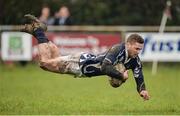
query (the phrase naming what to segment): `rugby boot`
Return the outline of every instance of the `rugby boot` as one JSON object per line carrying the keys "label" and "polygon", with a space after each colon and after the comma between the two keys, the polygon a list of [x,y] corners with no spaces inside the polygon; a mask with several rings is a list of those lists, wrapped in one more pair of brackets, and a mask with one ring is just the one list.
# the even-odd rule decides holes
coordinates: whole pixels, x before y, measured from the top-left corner
{"label": "rugby boot", "polygon": [[47,31],[47,25],[46,24],[42,22],[37,18],[33,15],[29,14],[26,14],[24,17],[31,22],[29,23],[31,24],[25,24],[25,25],[21,27],[21,31],[24,32],[31,34],[35,33],[33,32],[35,31],[39,28],[43,30],[44,32]]}

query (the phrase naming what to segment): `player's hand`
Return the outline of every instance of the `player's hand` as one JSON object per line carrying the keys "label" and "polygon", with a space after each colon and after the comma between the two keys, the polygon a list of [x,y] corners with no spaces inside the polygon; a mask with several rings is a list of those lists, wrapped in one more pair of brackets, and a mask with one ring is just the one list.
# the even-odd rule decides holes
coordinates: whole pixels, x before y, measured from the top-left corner
{"label": "player's hand", "polygon": [[150,96],[149,97],[148,91],[144,90],[143,89],[140,93],[140,96],[143,97],[144,100],[149,100]]}

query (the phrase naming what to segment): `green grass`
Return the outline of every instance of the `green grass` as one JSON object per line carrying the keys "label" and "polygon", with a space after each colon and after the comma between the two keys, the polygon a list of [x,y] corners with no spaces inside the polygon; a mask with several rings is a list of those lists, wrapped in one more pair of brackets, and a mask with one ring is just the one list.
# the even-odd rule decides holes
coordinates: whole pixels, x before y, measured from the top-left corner
{"label": "green grass", "polygon": [[90,78],[73,78],[67,75],[63,75],[46,72],[40,69],[35,65],[29,65],[24,68],[17,66],[13,68],[9,68],[6,66],[0,66],[0,114],[55,114],[96,114],[96,115],[101,114],[153,114],[180,114],[180,75],[179,66],[160,66],[158,72],[156,76],[151,76],[151,68],[146,66],[144,68],[145,82],[151,96],[151,99],[148,101],[144,101],[139,96],[136,90],[136,85],[131,73],[129,78],[125,84],[118,88],[113,88],[108,84],[107,77],[105,76]]}

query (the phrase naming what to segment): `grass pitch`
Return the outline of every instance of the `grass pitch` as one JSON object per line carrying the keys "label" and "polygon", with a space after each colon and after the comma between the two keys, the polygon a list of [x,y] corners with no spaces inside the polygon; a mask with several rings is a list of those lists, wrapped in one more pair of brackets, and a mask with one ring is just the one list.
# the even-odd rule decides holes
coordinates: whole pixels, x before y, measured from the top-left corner
{"label": "grass pitch", "polygon": [[136,85],[131,72],[129,78],[125,84],[118,88],[113,88],[109,85],[107,77],[105,76],[90,78],[74,78],[70,76],[57,74],[46,72],[40,69],[35,65],[29,65],[26,67],[21,67],[17,66],[10,68],[0,65],[0,114],[42,114],[78,114],[82,115],[85,114],[96,115],[100,114],[102,115],[107,114],[105,115],[126,114],[180,114],[180,70],[179,66],[159,66],[158,73],[155,77],[151,75],[151,68],[147,66],[144,67],[144,73],[146,85],[151,97],[149,101],[144,101],[139,96],[136,90]]}

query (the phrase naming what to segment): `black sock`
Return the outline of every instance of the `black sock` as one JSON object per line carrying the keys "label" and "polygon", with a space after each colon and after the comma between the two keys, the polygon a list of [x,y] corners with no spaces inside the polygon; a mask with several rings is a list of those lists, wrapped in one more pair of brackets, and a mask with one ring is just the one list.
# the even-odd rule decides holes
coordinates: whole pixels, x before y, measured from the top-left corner
{"label": "black sock", "polygon": [[34,31],[33,35],[34,35],[38,42],[38,44],[42,43],[46,43],[49,42],[48,38],[46,37],[43,30],[39,28],[38,29]]}

